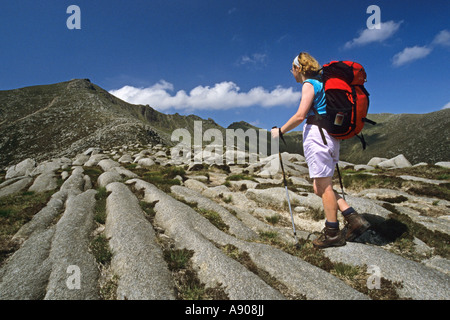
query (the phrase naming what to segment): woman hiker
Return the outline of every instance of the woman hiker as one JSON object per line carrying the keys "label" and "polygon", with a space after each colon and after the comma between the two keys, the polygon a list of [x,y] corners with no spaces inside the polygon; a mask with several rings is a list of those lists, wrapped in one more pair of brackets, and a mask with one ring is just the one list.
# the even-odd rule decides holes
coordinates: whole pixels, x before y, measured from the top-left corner
{"label": "woman hiker", "polygon": [[[284,134],[295,128],[307,119],[303,129],[303,146],[304,154],[308,167],[310,176],[313,180],[314,193],[321,197],[326,218],[325,226],[320,237],[313,241],[314,246],[320,248],[345,245],[347,241],[351,241],[369,228],[370,224],[360,215],[341,197],[333,190],[332,179],[336,164],[339,160],[340,141],[328,135],[327,131],[323,130],[328,145],[324,145],[318,126],[309,123],[314,114],[312,107],[316,108],[317,112],[322,115],[326,114],[326,101],[320,71],[321,67],[317,61],[306,52],[302,52],[294,59],[291,71],[298,83],[302,83],[302,92],[300,104],[296,113],[280,128],[274,128],[271,132],[273,138],[277,138],[280,134]],[[336,217],[338,208],[342,213],[346,224],[342,231],[339,228],[339,222]]]}

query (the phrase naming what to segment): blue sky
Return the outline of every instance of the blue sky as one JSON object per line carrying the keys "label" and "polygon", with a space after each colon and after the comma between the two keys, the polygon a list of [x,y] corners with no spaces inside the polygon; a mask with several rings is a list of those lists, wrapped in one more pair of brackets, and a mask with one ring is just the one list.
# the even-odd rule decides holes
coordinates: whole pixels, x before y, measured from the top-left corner
{"label": "blue sky", "polygon": [[[235,121],[245,121],[266,129],[283,124],[297,111],[301,89],[289,71],[294,57],[301,51],[308,51],[322,64],[332,60],[355,60],[366,68],[368,79],[366,87],[371,94],[370,113],[426,113],[450,107],[450,0],[427,1],[353,0],[334,1],[202,0],[139,0],[111,0],[107,1],[61,0],[2,0],[0,6],[0,59],[2,67],[0,78],[0,90],[67,81],[74,78],[88,78],[97,85],[132,103],[147,104],[164,113],[195,114],[204,118],[211,118],[224,127]],[[373,14],[365,12],[371,4],[380,7],[380,29],[371,30],[367,29],[367,21]],[[71,4],[80,7],[80,29],[68,29],[66,22],[73,12],[65,12]]]}

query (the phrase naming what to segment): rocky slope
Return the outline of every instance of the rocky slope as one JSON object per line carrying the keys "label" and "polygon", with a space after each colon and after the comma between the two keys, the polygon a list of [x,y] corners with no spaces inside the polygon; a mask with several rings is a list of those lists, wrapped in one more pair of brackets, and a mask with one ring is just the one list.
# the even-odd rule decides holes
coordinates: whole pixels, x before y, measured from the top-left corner
{"label": "rocky slope", "polygon": [[25,160],[0,172],[0,299],[272,299],[450,299],[449,233],[449,163],[414,167],[402,156],[389,159],[374,158],[366,165],[356,165],[342,162],[346,199],[372,223],[372,229],[343,247],[315,250],[310,242],[321,230],[324,224],[321,199],[314,195],[303,157],[293,153],[283,153],[283,161],[289,177],[289,190],[299,242],[298,246],[294,245],[285,191],[278,168],[278,155],[260,159],[257,163],[206,165],[208,153],[203,153],[203,164],[180,164],[172,159],[170,151],[163,145],[132,144],[104,150],[90,149],[72,158],[60,157],[43,161]]}
{"label": "rocky slope", "polygon": [[[171,146],[171,132],[177,128],[188,128],[191,132],[195,120],[202,120],[197,116],[166,115],[155,110],[149,106],[129,104],[113,96],[103,89],[86,79],[75,79],[70,81],[55,84],[35,86],[12,90],[0,91],[0,168],[17,163],[30,157],[38,161],[51,157],[74,156],[92,146],[107,148],[130,143],[163,143]],[[211,120],[203,120],[204,130],[210,127],[220,127]]]}
{"label": "rocky slope", "polygon": [[447,161],[450,157],[450,148],[448,148],[450,140],[450,109],[445,109],[434,112],[425,114],[369,114],[368,118],[378,123],[373,126],[369,124],[364,126],[363,133],[368,145],[367,149],[362,151],[361,144],[357,138],[346,140],[341,144],[342,158],[354,163],[367,163],[371,158],[376,157],[392,158],[402,153],[408,160],[414,163],[424,162],[433,163],[440,161]]}

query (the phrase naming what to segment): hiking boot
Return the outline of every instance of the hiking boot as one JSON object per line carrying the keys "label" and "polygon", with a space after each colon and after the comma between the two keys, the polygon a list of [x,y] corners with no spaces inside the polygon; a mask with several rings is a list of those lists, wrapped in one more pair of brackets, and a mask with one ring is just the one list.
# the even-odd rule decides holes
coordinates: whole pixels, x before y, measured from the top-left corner
{"label": "hiking boot", "polygon": [[363,234],[370,227],[370,223],[364,218],[355,211],[351,213],[344,217],[346,224],[343,229],[343,233],[345,233],[345,240],[348,241],[352,241],[356,238]]}
{"label": "hiking boot", "polygon": [[345,238],[345,234],[340,231],[339,228],[333,228],[328,226],[324,226],[326,227],[322,230],[322,234],[316,239],[312,241],[313,245],[317,248],[324,248],[336,246],[342,246],[346,244]]}

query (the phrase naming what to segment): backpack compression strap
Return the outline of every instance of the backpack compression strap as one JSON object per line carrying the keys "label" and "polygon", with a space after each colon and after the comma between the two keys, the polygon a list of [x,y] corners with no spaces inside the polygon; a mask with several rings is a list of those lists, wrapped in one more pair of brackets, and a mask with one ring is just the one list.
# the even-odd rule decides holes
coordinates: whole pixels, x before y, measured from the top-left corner
{"label": "backpack compression strap", "polygon": [[323,141],[326,146],[327,144],[327,142],[324,134],[323,129],[320,123],[323,118],[322,117],[318,112],[316,108],[314,106],[310,107],[312,108],[315,115],[315,123],[318,127]]}

